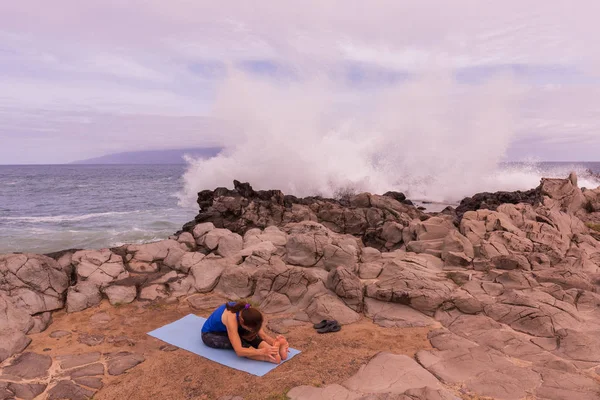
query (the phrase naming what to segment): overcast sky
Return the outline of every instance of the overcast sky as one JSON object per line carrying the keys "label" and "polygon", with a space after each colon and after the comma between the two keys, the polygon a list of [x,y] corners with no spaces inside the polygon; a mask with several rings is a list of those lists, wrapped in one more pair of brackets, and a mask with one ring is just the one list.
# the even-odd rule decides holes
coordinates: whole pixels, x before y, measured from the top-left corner
{"label": "overcast sky", "polygon": [[[123,151],[206,146],[223,143],[223,135],[235,115],[215,113],[213,107],[224,83],[234,74],[244,74],[247,79],[271,80],[273,85],[285,85],[287,80],[299,85],[318,76],[334,81],[341,103],[355,99],[352,113],[361,113],[361,99],[390,84],[402,91],[403,85],[433,75],[451,77],[454,83],[452,100],[461,103],[472,90],[500,77],[507,85],[492,85],[486,96],[493,98],[508,86],[518,94],[511,106],[511,142],[506,159],[579,160],[600,160],[600,23],[600,2],[593,0],[502,0],[414,0],[364,1],[342,0],[264,1],[150,0],[26,0],[0,2],[0,164],[61,163]],[[482,107],[473,107],[472,114],[486,112]],[[464,118],[475,118],[467,108]],[[485,136],[489,131],[482,126],[480,134]]]}

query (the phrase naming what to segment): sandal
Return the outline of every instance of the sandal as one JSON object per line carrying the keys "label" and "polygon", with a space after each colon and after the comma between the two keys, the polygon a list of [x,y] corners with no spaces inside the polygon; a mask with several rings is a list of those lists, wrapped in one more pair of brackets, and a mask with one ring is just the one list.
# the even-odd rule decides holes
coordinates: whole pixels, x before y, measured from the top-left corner
{"label": "sandal", "polygon": [[328,321],[328,323],[323,327],[319,329],[317,329],[317,332],[321,334],[326,333],[333,332],[337,332],[341,330],[341,326],[339,325],[337,321]]}
{"label": "sandal", "polygon": [[318,323],[313,325],[313,328],[316,329],[320,329],[324,328],[327,324],[328,323],[333,321],[329,320],[322,320],[322,321]]}

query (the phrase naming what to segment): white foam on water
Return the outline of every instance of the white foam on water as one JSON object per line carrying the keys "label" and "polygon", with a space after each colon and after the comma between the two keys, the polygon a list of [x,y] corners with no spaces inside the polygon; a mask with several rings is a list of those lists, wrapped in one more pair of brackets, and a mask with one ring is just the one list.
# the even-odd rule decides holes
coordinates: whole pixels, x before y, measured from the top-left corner
{"label": "white foam on water", "polygon": [[0,253],[17,252],[29,252],[42,254],[72,248],[96,249],[120,246],[124,244],[137,244],[162,240],[173,234],[180,226],[173,224],[172,226],[157,230],[146,229],[142,228],[126,229],[91,230],[62,230],[42,231],[35,228],[22,230],[14,233],[6,232],[0,235]]}
{"label": "white foam on water", "polygon": [[[236,134],[227,134],[223,139],[225,150],[216,157],[206,160],[187,158],[188,167],[183,176],[184,189],[178,194],[180,205],[194,205],[199,191],[223,186],[231,188],[233,179],[249,182],[256,189],[280,189],[287,194],[332,196],[347,189],[380,193],[390,190],[402,191],[410,198],[455,204],[465,197],[481,191],[524,190],[536,187],[543,176],[567,177],[569,170],[543,171],[530,165],[512,168],[503,167],[501,163],[516,131],[516,116],[524,90],[508,76],[500,76],[483,84],[471,85],[458,84],[454,79],[443,74],[425,75],[418,79],[361,91],[353,90],[330,79],[297,78],[288,80],[260,79],[234,70],[219,90],[212,116],[226,121],[237,127]],[[579,179],[582,186],[597,187],[598,181]]]}
{"label": "white foam on water", "polygon": [[233,179],[250,182],[257,189],[280,189],[288,194],[333,196],[342,189],[379,193],[389,190],[401,190],[410,197],[450,203],[482,189],[518,189],[524,184],[497,179],[496,173],[514,134],[513,115],[521,89],[509,78],[502,77],[477,86],[458,85],[453,78],[437,75],[358,92],[329,79],[302,79],[283,82],[252,77],[240,72],[233,72],[220,89],[212,116],[228,121],[237,128],[236,133],[223,138],[225,149],[219,156],[206,160],[188,159],[189,166],[183,177],[184,189],[179,193],[180,205],[194,204],[198,191],[222,186],[231,187]]}
{"label": "white foam on water", "polygon": [[82,221],[95,218],[101,218],[119,216],[141,213],[143,210],[133,210],[135,211],[119,212],[111,212],[93,213],[78,215],[68,215],[46,216],[31,216],[9,217],[0,217],[0,220],[11,221],[18,221],[34,223],[47,223],[70,222]]}

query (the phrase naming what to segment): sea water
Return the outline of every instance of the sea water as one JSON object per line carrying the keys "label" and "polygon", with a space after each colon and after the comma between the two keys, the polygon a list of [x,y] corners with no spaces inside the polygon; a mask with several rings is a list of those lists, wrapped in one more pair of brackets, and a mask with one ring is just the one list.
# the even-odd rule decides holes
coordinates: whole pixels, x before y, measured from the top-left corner
{"label": "sea water", "polygon": [[192,220],[197,213],[198,207],[179,207],[176,195],[181,188],[181,176],[185,169],[185,165],[30,165],[26,166],[0,166],[0,252],[27,252],[46,253],[71,248],[98,248],[116,246],[126,243],[138,243],[163,239],[180,229],[185,222]]}
{"label": "sea water", "polygon": [[[181,228],[184,223],[192,220],[198,211],[195,189],[214,189],[214,187],[190,188],[190,180],[195,176],[201,181],[197,164],[184,165],[52,165],[0,166],[0,253],[13,252],[47,253],[72,248],[99,248],[116,246],[127,243],[141,243],[164,239]],[[597,187],[600,182],[586,170],[600,173],[600,163],[514,163],[499,165],[493,179],[471,185],[478,191],[530,189],[538,185],[541,177],[566,177],[572,169],[578,173],[580,186]],[[433,211],[458,203],[462,197],[474,194],[457,192],[440,203],[438,198],[423,196],[434,182],[425,180],[411,183],[416,197],[402,187],[389,188],[407,192],[408,196]],[[257,189],[276,189],[269,186],[269,177],[265,176],[264,180],[249,182]],[[217,185],[232,187],[232,182],[227,177]],[[331,187],[331,193],[335,193],[336,187]]]}

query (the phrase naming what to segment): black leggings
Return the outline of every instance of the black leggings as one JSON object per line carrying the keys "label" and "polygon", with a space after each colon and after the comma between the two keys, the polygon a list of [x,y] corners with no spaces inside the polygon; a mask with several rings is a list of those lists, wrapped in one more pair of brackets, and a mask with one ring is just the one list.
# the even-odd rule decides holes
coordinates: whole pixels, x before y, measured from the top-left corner
{"label": "black leggings", "polygon": [[[228,349],[232,350],[233,347],[228,337],[227,332],[202,332],[202,339],[205,345],[212,348],[223,349]],[[263,340],[259,336],[255,336],[252,340],[247,340],[242,337],[241,336],[242,346],[246,348],[253,347],[258,349],[260,344]]]}

